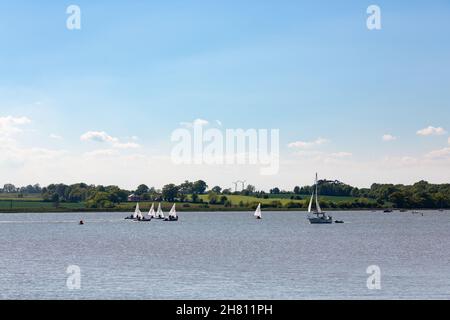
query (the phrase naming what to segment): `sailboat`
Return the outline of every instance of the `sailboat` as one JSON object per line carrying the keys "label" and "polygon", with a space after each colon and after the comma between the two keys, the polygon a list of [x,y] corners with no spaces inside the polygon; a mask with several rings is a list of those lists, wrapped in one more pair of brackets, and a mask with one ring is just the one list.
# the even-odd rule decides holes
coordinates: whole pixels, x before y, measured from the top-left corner
{"label": "sailboat", "polygon": [[173,205],[169,213],[169,216],[168,217],[163,220],[165,221],[178,221],[178,217],[176,211],[176,204],[173,204]]}
{"label": "sailboat", "polygon": [[136,206],[135,210],[133,214],[125,218],[126,219],[128,219],[135,220],[139,218],[139,216],[142,217],[142,214],[139,208],[139,203],[137,203]]}
{"label": "sailboat", "polygon": [[152,203],[151,207],[148,214],[148,217],[153,218],[157,217],[156,216],[156,213],[154,209],[154,203]]}
{"label": "sailboat", "polygon": [[142,221],[144,218],[142,213],[139,208],[139,204],[137,204],[136,211],[135,210],[136,220],[138,221]]}
{"label": "sailboat", "polygon": [[[327,215],[326,214],[326,213],[322,211],[319,203],[318,194],[318,181],[317,172],[316,174],[315,183],[315,187],[313,190],[310,200],[308,208],[308,213],[312,214],[314,215],[308,215],[308,220],[309,220],[311,224],[332,224],[333,222],[332,217]],[[312,212],[312,207],[314,200],[315,197],[315,201],[316,209]]]}
{"label": "sailboat", "polygon": [[161,203],[159,203],[158,206],[156,213],[156,215],[155,219],[164,219],[165,217],[163,212],[161,208]]}
{"label": "sailboat", "polygon": [[143,217],[141,214],[141,217],[136,220],[143,222],[147,222],[151,221],[154,215],[154,205],[153,203],[149,211],[149,212],[146,217]]}
{"label": "sailboat", "polygon": [[262,219],[261,210],[261,203],[259,203],[255,211],[254,215],[256,218],[257,219]]}

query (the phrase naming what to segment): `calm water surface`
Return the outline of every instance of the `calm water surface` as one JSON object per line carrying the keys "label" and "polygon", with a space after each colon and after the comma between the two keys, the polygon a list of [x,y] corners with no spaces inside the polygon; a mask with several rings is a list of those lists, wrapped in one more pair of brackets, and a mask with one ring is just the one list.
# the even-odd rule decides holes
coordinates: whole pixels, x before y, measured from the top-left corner
{"label": "calm water surface", "polygon": [[[7,299],[275,299],[450,299],[450,214],[446,212],[425,212],[424,216],[407,213],[362,212],[333,212],[334,217],[345,220],[345,224],[323,225],[308,225],[305,213],[281,212],[264,212],[262,221],[253,220],[252,213],[180,213],[180,222],[172,223],[155,220],[146,224],[122,220],[128,213],[84,213],[0,214],[0,298]],[[81,290],[68,290],[66,284],[68,265],[78,265],[81,269]],[[378,265],[381,269],[381,290],[368,290],[366,268],[371,265]],[[87,223],[83,227],[77,224],[81,218]]]}

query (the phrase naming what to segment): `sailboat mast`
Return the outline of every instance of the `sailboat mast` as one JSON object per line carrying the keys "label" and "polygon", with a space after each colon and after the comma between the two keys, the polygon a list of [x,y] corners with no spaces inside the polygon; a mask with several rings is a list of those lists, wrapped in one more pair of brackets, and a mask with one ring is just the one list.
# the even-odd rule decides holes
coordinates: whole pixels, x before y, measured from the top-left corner
{"label": "sailboat mast", "polygon": [[315,194],[317,200],[318,197],[318,176],[316,172],[315,183]]}
{"label": "sailboat mast", "polygon": [[318,176],[316,172],[316,187],[315,191],[316,195],[316,209],[318,214],[321,214],[322,212],[319,201],[318,194]]}

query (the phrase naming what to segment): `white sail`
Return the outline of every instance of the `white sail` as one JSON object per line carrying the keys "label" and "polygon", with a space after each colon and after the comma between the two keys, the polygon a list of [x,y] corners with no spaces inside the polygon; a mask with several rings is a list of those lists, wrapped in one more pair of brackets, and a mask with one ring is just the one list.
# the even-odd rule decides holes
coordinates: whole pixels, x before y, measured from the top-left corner
{"label": "white sail", "polygon": [[308,212],[310,213],[312,209],[312,205],[314,197],[314,191],[311,196],[308,208]]}
{"label": "white sail", "polygon": [[261,204],[259,204],[255,211],[254,216],[258,218],[258,217],[261,218]]}
{"label": "white sail", "polygon": [[158,204],[157,212],[157,214],[156,212],[158,218],[164,218],[164,214],[161,208],[161,203]]}
{"label": "white sail", "polygon": [[154,203],[152,203],[152,205],[149,211],[148,216],[152,218],[155,218],[156,216],[154,208]]}
{"label": "white sail", "polygon": [[139,215],[141,212],[141,210],[139,210],[139,203],[136,204],[136,208],[135,210],[134,208],[133,219],[136,219]]}
{"label": "white sail", "polygon": [[170,211],[169,216],[174,217],[178,216],[177,215],[176,210],[176,204],[173,204],[173,205]]}
{"label": "white sail", "polygon": [[139,203],[137,203],[135,211],[133,215],[134,220],[135,219],[137,218],[141,218],[143,217],[139,207]]}
{"label": "white sail", "polygon": [[322,212],[317,196],[316,199],[316,203],[317,211],[318,213],[322,213]]}
{"label": "white sail", "polygon": [[316,209],[318,213],[321,213],[322,211],[319,204],[318,193],[318,179],[317,174],[316,172],[315,188],[316,204]]}

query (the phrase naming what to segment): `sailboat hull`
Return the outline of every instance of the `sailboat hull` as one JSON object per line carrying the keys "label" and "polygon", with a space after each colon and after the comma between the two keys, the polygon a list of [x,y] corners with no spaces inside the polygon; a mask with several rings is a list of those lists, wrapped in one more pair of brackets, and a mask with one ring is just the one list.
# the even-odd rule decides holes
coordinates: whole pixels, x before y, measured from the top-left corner
{"label": "sailboat hull", "polygon": [[164,219],[164,221],[178,221],[178,216],[176,217],[169,217]]}
{"label": "sailboat hull", "polygon": [[309,222],[312,224],[332,224],[333,222],[332,217],[330,216],[319,216],[315,217],[308,217]]}

